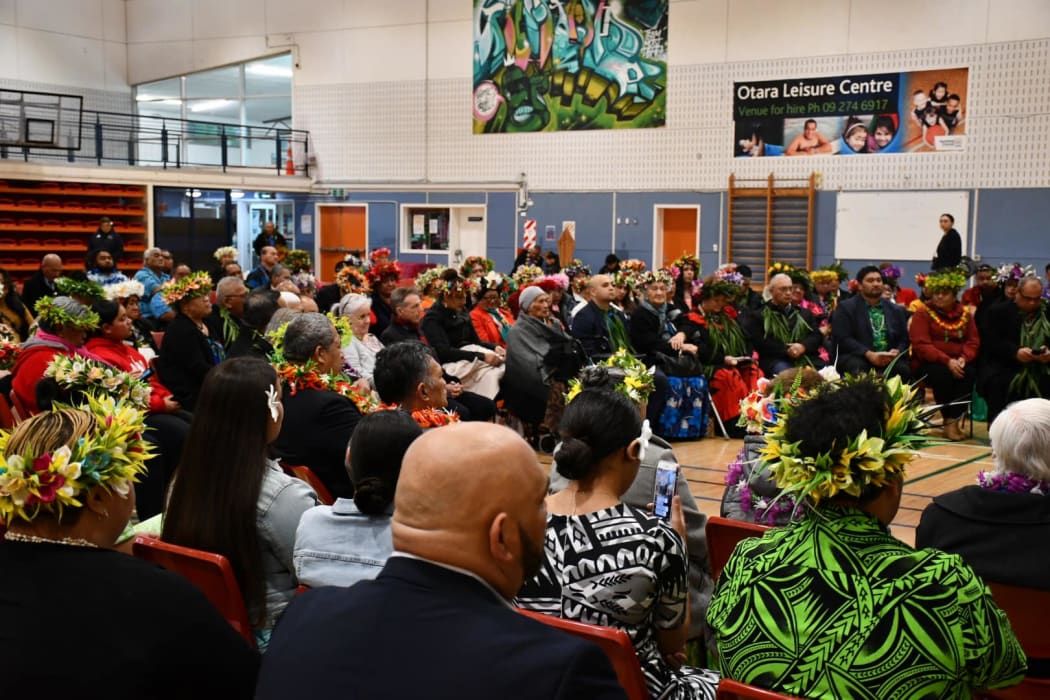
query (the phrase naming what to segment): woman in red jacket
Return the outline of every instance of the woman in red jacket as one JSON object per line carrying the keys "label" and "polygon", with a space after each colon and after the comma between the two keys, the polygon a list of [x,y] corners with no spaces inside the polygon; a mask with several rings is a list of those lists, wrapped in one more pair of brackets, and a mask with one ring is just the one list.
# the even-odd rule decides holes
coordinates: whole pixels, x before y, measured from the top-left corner
{"label": "woman in red jacket", "polygon": [[966,285],[965,273],[952,269],[931,273],[926,279],[924,287],[930,300],[915,312],[909,324],[913,376],[920,377],[934,390],[935,401],[942,406],[945,438],[961,440],[964,436],[958,423],[965,412],[965,402],[969,401],[975,381],[975,363],[980,343],[978,332],[972,315],[957,299],[957,293]]}
{"label": "woman in red jacket", "polygon": [[146,433],[146,439],[154,444],[157,456],[148,462],[149,476],[136,486],[137,507],[140,520],[162,511],[168,481],[179,461],[182,445],[188,433],[192,415],[181,408],[168,389],[161,383],[157,374],[149,369],[147,361],[137,350],[126,342],[132,336],[132,319],[127,315],[125,307],[117,301],[104,300],[93,303],[92,310],[98,317],[99,325],[87,342],[85,347],[105,363],[148,381],[151,389],[149,411],[145,424],[153,430]]}

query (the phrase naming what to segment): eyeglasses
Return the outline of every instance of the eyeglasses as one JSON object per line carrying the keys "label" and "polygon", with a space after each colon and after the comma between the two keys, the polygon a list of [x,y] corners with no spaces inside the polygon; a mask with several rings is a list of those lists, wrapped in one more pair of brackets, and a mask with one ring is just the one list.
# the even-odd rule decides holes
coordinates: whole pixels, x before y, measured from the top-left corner
{"label": "eyeglasses", "polygon": [[1033,297],[1018,293],[1018,298],[1023,299],[1027,301],[1034,302],[1039,302],[1042,298],[1041,296],[1037,296]]}

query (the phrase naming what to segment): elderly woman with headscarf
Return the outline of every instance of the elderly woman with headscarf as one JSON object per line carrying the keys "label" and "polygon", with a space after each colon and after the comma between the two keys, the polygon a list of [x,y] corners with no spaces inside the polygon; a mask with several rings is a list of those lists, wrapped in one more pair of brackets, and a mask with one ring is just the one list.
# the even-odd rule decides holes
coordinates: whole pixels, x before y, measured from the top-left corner
{"label": "elderly woman with headscarf", "polygon": [[12,371],[12,391],[19,402],[31,413],[37,413],[36,386],[55,355],[81,356],[101,362],[97,356],[83,348],[88,332],[98,328],[99,318],[90,308],[67,296],[41,298],[36,305],[39,327],[36,334],[23,344]]}
{"label": "elderly woman with headscarf", "polygon": [[575,352],[576,342],[551,315],[551,296],[539,286],[527,286],[519,295],[520,315],[507,335],[507,364],[503,382],[507,406],[528,426],[538,427],[532,434],[534,443],[538,444],[539,432],[556,433],[564,405],[563,397],[567,381],[577,373],[582,365],[583,351]]}
{"label": "elderly woman with headscarf", "polygon": [[[5,697],[26,697],[41,693],[41,679],[46,678],[47,696],[72,697],[102,693],[109,697],[187,698],[204,687],[224,697],[250,697],[254,689],[259,657],[191,582],[176,574],[111,548],[136,507],[132,485],[144,472],[149,449],[142,437],[145,430],[142,413],[107,397],[88,400],[86,407],[58,409],[35,415],[0,437],[0,519],[8,525],[0,552],[0,598],[5,604],[5,623],[0,629],[0,646],[6,649],[36,649],[38,653],[7,655],[1,663]],[[83,611],[92,610],[97,623],[85,628]],[[194,643],[180,646],[176,641],[191,638]]]}
{"label": "elderly woman with headscarf", "polygon": [[370,380],[375,368],[377,353],[384,347],[381,341],[369,331],[372,300],[364,294],[351,293],[343,297],[333,310],[338,316],[348,319],[352,333],[349,338],[342,338],[342,353],[344,361],[360,378]]}
{"label": "elderly woman with headscarf", "polygon": [[994,468],[979,473],[977,484],[936,496],[923,512],[916,533],[916,547],[932,547],[961,556],[986,581],[1050,591],[1050,568],[1046,563],[1050,548],[1050,454],[1045,447],[1050,441],[1050,401],[1037,397],[1012,403],[995,418],[989,429]]}

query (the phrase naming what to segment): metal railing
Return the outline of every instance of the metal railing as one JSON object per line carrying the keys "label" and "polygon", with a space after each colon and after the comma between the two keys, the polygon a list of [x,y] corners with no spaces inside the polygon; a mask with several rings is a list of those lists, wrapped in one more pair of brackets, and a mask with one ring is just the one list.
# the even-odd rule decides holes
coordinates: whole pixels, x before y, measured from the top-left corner
{"label": "metal railing", "polygon": [[310,176],[310,140],[308,131],[272,126],[263,127],[89,110],[84,110],[80,125],[59,136],[59,147],[0,146],[0,159],[19,159],[33,161],[93,162],[100,167],[104,164],[172,168],[188,166],[220,167],[224,173],[231,168],[271,171],[280,176]]}

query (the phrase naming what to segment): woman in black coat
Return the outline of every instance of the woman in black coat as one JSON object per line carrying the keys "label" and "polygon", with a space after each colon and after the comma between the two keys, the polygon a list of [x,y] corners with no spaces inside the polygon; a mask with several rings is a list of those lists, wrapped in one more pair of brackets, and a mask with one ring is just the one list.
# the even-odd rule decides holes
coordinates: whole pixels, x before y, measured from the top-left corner
{"label": "woman in black coat", "polygon": [[205,376],[209,370],[225,358],[218,330],[209,326],[206,322],[210,315],[212,306],[209,297],[212,287],[209,277],[206,272],[197,272],[177,281],[170,281],[158,289],[167,304],[176,310],[177,314],[166,329],[157,365],[161,380],[171,391],[175,399],[187,410],[192,411]]}
{"label": "woman in black coat", "polygon": [[937,247],[931,266],[931,270],[937,270],[956,267],[961,262],[962,250],[962,242],[960,234],[954,227],[954,216],[944,212],[940,217],[939,223],[942,230],[942,237]]}

